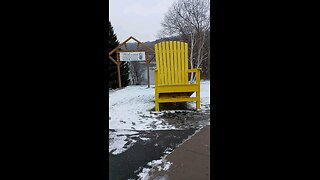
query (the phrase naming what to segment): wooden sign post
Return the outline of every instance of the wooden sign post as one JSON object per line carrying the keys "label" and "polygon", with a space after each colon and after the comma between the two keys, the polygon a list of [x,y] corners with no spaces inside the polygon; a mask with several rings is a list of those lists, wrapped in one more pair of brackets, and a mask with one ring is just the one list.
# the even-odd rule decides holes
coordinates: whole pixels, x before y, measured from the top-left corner
{"label": "wooden sign post", "polygon": [[[123,60],[124,61],[145,61],[147,70],[148,82],[148,88],[150,88],[150,78],[149,67],[150,61],[152,61],[154,57],[150,60],[149,61],[148,54],[148,49],[152,51],[154,55],[154,51],[149,47],[145,45],[133,37],[131,35],[129,38],[122,43],[120,44],[114,49],[110,52],[109,53],[109,59],[113,61],[117,66],[118,72],[118,76],[119,88],[121,88],[122,87],[121,82],[121,77],[120,66]],[[126,42],[127,43],[130,39],[132,39],[136,41],[137,43],[137,50],[128,50]],[[145,50],[138,50],[140,44],[144,46],[145,48]],[[119,51],[119,50],[124,44],[125,46],[126,51]],[[115,51],[116,53],[116,60],[114,60],[111,56]]]}
{"label": "wooden sign post", "polygon": [[118,78],[119,88],[121,88],[122,87],[121,82],[121,75],[120,68],[121,62],[119,58],[119,50],[117,50],[116,53],[117,60],[117,64]]}
{"label": "wooden sign post", "polygon": [[[146,61],[147,73],[148,87],[149,89],[150,87],[150,79],[149,66],[149,62],[148,55]],[[146,54],[148,54],[148,51],[146,51]]]}

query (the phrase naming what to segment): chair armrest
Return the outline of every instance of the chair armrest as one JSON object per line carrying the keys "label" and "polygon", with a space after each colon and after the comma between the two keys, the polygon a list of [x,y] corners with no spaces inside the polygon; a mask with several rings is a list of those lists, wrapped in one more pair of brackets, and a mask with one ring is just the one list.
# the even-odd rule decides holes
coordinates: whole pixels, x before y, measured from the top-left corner
{"label": "chair armrest", "polygon": [[192,73],[192,72],[196,73],[196,83],[199,84],[200,84],[200,72],[201,68],[193,68],[195,69],[190,69],[189,68],[188,73]]}
{"label": "chair armrest", "polygon": [[195,72],[195,74],[198,70],[200,73],[201,68],[195,68],[193,69],[188,69],[188,73],[190,73]]}

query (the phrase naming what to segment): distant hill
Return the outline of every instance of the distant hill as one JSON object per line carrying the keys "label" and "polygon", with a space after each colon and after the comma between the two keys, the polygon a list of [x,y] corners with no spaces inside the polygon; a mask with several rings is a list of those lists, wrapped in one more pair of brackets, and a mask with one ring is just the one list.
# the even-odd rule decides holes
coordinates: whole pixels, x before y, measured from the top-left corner
{"label": "distant hill", "polygon": [[[177,36],[173,36],[175,37],[164,38],[158,39],[154,41],[141,42],[143,43],[143,44],[148,46],[152,49],[154,50],[154,46],[155,44],[160,42],[163,41],[169,41],[167,40],[176,41],[181,39]],[[135,43],[127,43],[127,46],[129,50],[135,50],[137,47],[137,43],[133,42]]]}
{"label": "distant hill", "polygon": [[[180,40],[180,38],[176,36],[175,37],[163,38],[158,39],[154,41],[141,42],[145,45],[149,47],[154,50],[155,48],[154,49],[155,44],[160,42],[163,41],[170,41],[168,40],[175,41]],[[127,46],[128,50],[137,50],[137,43],[135,42],[131,43],[127,43]],[[153,52],[149,51],[148,50],[149,59],[152,59],[153,55],[154,56]],[[144,49],[140,44],[138,50],[144,50]],[[151,64],[154,64],[155,62],[156,61],[152,61]]]}

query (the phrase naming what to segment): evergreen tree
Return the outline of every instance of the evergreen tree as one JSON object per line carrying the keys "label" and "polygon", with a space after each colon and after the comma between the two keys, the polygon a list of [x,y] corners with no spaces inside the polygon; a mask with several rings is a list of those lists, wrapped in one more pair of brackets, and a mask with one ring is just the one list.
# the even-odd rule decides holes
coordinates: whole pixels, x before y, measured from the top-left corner
{"label": "evergreen tree", "polygon": [[[113,61],[109,59],[108,61],[109,77],[109,88],[114,89],[118,87],[118,77],[117,66]],[[115,33],[114,32],[113,28],[110,21],[109,22],[108,48],[108,52],[112,51],[115,48],[119,45],[119,42]],[[123,88],[129,84],[129,71],[128,62],[122,62],[120,66],[121,76],[121,84]],[[114,53],[111,55],[114,60],[116,60],[116,53]]]}

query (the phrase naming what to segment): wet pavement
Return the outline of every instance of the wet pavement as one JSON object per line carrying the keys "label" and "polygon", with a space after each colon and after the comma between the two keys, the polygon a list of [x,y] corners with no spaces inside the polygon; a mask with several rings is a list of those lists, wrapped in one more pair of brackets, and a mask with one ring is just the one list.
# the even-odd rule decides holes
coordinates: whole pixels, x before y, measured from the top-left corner
{"label": "wet pavement", "polygon": [[151,161],[161,159],[165,155],[170,153],[176,146],[180,144],[191,135],[195,132],[195,129],[189,129],[187,130],[170,130],[148,131],[140,131],[137,138],[137,134],[133,135],[128,135],[128,138],[131,138],[137,141],[133,145],[121,154],[114,155],[111,153],[109,153],[109,179],[113,180],[117,180],[138,179],[138,175],[142,168],[152,168],[146,164]]}
{"label": "wet pavement", "polygon": [[[167,110],[160,116],[157,118],[161,119],[163,124],[173,125],[176,129],[174,130],[162,130],[140,131],[133,131],[136,133],[122,134],[116,134],[117,137],[122,136],[126,143],[124,147],[126,150],[119,153],[113,153],[113,150],[109,154],[109,179],[114,180],[119,180],[138,179],[138,175],[142,170],[144,168],[151,168],[147,163],[155,160],[159,160],[164,156],[171,153],[174,149],[188,138],[194,134],[197,130],[210,124],[210,107],[205,107],[200,111],[196,111],[186,103],[165,103],[159,107],[163,110]],[[110,134],[115,133],[115,130],[109,129],[109,141],[113,138]]]}
{"label": "wet pavement", "polygon": [[210,125],[203,128],[193,136],[178,147],[171,153],[167,156],[149,171],[147,175],[143,176],[151,180],[168,179],[172,180],[181,179],[185,179],[206,180],[210,179]]}

